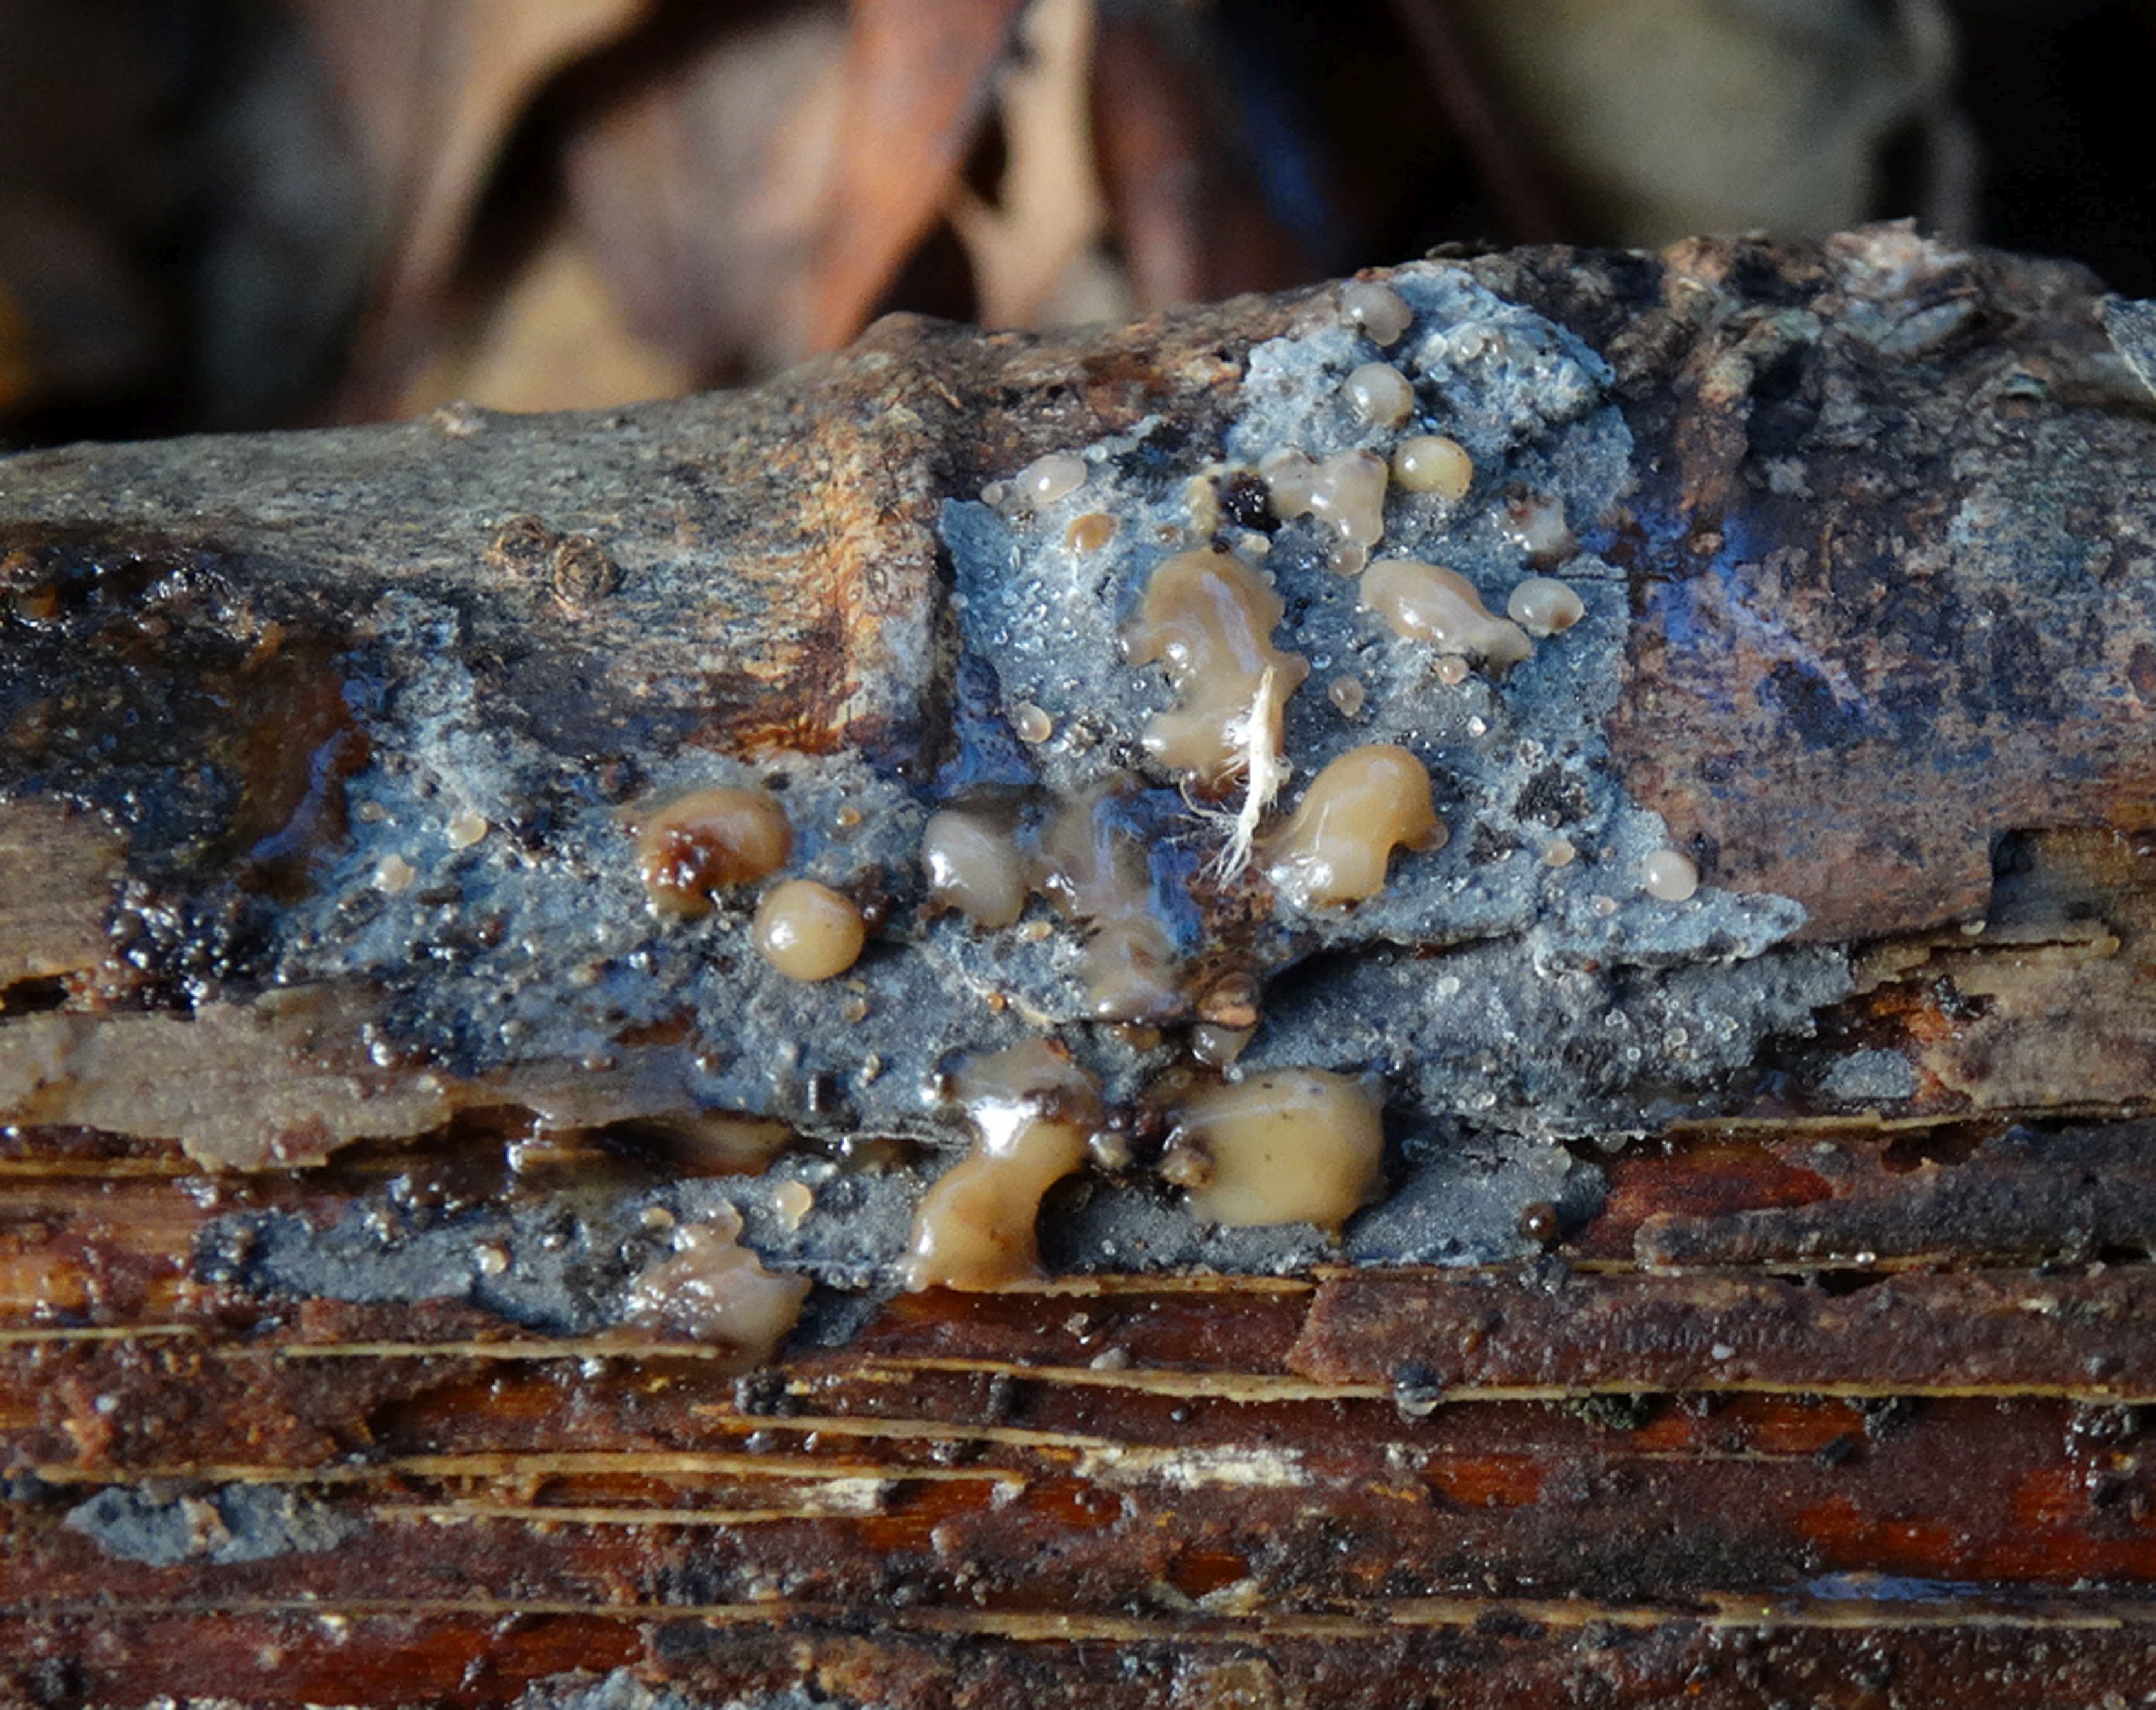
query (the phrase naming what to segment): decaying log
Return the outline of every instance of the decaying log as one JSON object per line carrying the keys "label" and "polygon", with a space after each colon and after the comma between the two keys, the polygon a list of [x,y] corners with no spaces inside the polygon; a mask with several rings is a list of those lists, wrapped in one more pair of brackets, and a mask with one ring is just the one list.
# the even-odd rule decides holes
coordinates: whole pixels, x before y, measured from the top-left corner
{"label": "decaying log", "polygon": [[[2156,1390],[2156,316],[2063,266],[1948,248],[1887,227],[1799,247],[1699,241],[1655,257],[1550,249],[1436,259],[1383,274],[1412,325],[1327,286],[1069,338],[988,335],[905,320],[764,389],[581,417],[454,412],[396,428],[38,452],[0,465],[0,1702],[131,1705],[196,1694],[238,1704],[1255,1706],[2130,1703],[2156,1678],[2156,1477],[2142,1446]],[[1358,607],[1353,540],[1272,453],[1390,451],[1405,432],[1449,434],[1473,462],[1464,494],[1394,490],[1378,551],[1457,569],[1491,606],[1537,571],[1578,591],[1580,622],[1470,670]],[[1281,607],[1284,790],[1253,710],[1219,777],[1177,776],[1144,737],[1182,689],[1120,647],[1162,562],[1217,544],[1267,570]],[[1358,1076],[1384,1101],[1383,1188],[1346,1226],[1214,1226],[1188,1201],[1226,1155],[1191,1126],[1236,1047],[1236,1068]],[[1040,1207],[1041,1276],[988,1293],[904,1286],[927,1185],[955,1166],[983,1063],[1050,1037],[1061,1091],[1028,1108],[1091,1146]],[[839,978],[790,981],[751,949],[754,883],[671,900],[638,853],[660,806],[707,789],[772,791],[792,830],[785,868],[838,888],[866,920],[868,951]],[[1429,768],[1447,841],[1396,853],[1383,893],[1343,906],[1298,891],[1282,825],[1327,761],[1383,743]],[[918,856],[932,811],[978,809],[1034,869],[1024,918],[993,929],[932,907]],[[1414,383],[1412,424],[1353,407],[1350,371],[1383,360]],[[1030,1201],[996,1250],[1023,1272]],[[1702,883],[1641,882],[1674,852]]]}

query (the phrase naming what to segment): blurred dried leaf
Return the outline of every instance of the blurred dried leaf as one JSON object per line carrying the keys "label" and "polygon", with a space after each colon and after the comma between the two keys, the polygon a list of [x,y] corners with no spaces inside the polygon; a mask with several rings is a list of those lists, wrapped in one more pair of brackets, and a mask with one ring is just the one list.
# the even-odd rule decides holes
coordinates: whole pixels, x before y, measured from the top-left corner
{"label": "blurred dried leaf", "polygon": [[813,3],[713,36],[696,50],[639,79],[568,137],[564,160],[572,220],[640,334],[699,380],[712,383],[781,366],[803,354],[822,242],[829,228],[838,149],[849,110],[847,18],[842,7]]}
{"label": "blurred dried leaf", "polygon": [[986,114],[990,74],[1003,56],[1024,0],[853,0],[845,72],[845,110],[825,228],[815,256],[808,341],[814,349],[835,348],[857,333],[886,292],[903,264],[938,218]]}
{"label": "blurred dried leaf", "polygon": [[693,388],[694,371],[638,336],[619,300],[577,234],[562,228],[521,267],[465,348],[437,359],[404,394],[398,413],[413,416],[459,397],[500,410],[529,411],[600,407],[678,395]]}
{"label": "blurred dried leaf", "polygon": [[1110,221],[1126,269],[1133,312],[1142,314],[1178,303],[1208,300],[1245,290],[1280,289],[1313,276],[1317,266],[1270,213],[1227,120],[1235,110],[1232,95],[1218,86],[1221,71],[1206,39],[1176,20],[1116,10],[1099,18],[1094,46],[1091,127]]}
{"label": "blurred dried leaf", "polygon": [[622,33],[643,17],[646,0],[289,0],[313,38],[345,101],[373,184],[381,238],[391,249],[355,382],[360,398],[397,389],[403,373],[424,351],[429,317],[461,248],[472,212],[510,131],[538,88],[578,55]]}
{"label": "blurred dried leaf", "polygon": [[1600,238],[1653,246],[1690,233],[1767,229],[1784,237],[1830,232],[1860,222],[1871,212],[1877,151],[1889,132],[1922,104],[1923,79],[1904,19],[1868,0],[1460,0],[1483,49],[1481,58],[1514,109],[1530,122],[1581,207],[1594,208]]}
{"label": "blurred dried leaf", "polygon": [[1106,228],[1106,207],[1095,167],[1090,102],[1095,18],[1092,0],[1034,0],[1021,26],[1024,56],[1005,68],[998,90],[1008,160],[994,206],[962,184],[954,186],[947,212],[973,265],[983,325],[1024,326],[1113,317],[1127,308],[1127,294],[1102,267],[1096,249]]}

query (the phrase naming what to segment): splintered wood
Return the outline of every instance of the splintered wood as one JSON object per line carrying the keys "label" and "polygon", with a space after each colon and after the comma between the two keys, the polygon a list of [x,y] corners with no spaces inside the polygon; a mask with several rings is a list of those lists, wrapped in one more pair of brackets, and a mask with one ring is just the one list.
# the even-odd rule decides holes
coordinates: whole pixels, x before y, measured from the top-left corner
{"label": "splintered wood", "polygon": [[[1445,259],[1097,334],[1020,338],[899,320],[765,388],[594,416],[505,417],[459,407],[403,427],[31,453],[0,465],[0,1701],[46,1704],[685,1706],[753,1703],[1333,1707],[2125,1702],[2156,1670],[2156,418],[2148,315],[2072,270],[1875,228],[1799,247],[1697,241],[1656,257],[1548,249]],[[808,900],[843,930],[836,950],[773,941]]]}

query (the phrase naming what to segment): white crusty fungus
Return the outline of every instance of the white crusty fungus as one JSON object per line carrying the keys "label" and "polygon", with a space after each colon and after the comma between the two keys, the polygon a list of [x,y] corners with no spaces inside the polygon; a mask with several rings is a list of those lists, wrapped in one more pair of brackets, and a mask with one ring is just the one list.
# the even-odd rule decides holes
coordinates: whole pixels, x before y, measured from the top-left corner
{"label": "white crusty fungus", "polygon": [[932,815],[924,828],[921,855],[932,909],[957,911],[982,928],[1001,929],[1016,922],[1024,910],[1028,892],[1024,865],[1005,818],[987,809],[948,808]]}
{"label": "white crusty fungus", "polygon": [[1284,703],[1309,673],[1305,658],[1275,648],[1270,636],[1285,612],[1284,601],[1257,574],[1229,554],[1208,550],[1182,554],[1163,561],[1152,574],[1141,608],[1124,635],[1125,656],[1132,664],[1161,663],[1178,696],[1178,705],[1151,719],[1141,737],[1146,751],[1205,794],[1223,794],[1239,775],[1247,776],[1249,752],[1255,743],[1280,754]]}
{"label": "white crusty fungus", "polygon": [[640,1272],[629,1287],[626,1317],[632,1323],[673,1331],[733,1349],[739,1370],[767,1364],[796,1321],[811,1284],[808,1277],[766,1271],[757,1254],[739,1242],[742,1221],[732,1206],[722,1205],[706,1217],[677,1230],[675,1252]]}
{"label": "white crusty fungus", "polygon": [[1419,494],[1433,494],[1449,502],[1457,502],[1469,489],[1475,474],[1471,458],[1464,448],[1449,436],[1413,435],[1403,439],[1394,449],[1391,464],[1392,481],[1404,491]]}
{"label": "white crusty fungus", "polygon": [[1339,296],[1340,316],[1344,324],[1362,332],[1381,348],[1396,343],[1413,323],[1413,312],[1400,294],[1391,287],[1378,281],[1354,280],[1342,285]]}
{"label": "white crusty fungus", "polygon": [[1352,408],[1361,421],[1376,427],[1395,428],[1405,422],[1414,407],[1413,387],[1400,371],[1389,363],[1374,362],[1361,365],[1349,374],[1343,387]]}
{"label": "white crusty fungus", "polygon": [[1372,564],[1361,577],[1360,603],[1402,637],[1430,643],[1442,653],[1474,657],[1501,668],[1530,658],[1532,645],[1518,624],[1489,612],[1473,584],[1455,571],[1409,559],[1383,559]]}
{"label": "white crusty fungus", "polygon": [[796,981],[812,982],[830,979],[855,965],[864,946],[867,929],[860,910],[850,898],[816,881],[796,878],[776,885],[762,897],[755,915],[752,938],[757,950],[774,970]]}
{"label": "white crusty fungus", "polygon": [[1381,1099],[1368,1078],[1308,1068],[1284,1068],[1259,1072],[1235,1083],[1205,1088],[1180,1103],[1164,1158],[1164,1172],[1188,1187],[1193,1211],[1209,1222],[1233,1227],[1306,1221],[1337,1234],[1348,1217],[1378,1195],[1383,1151]]}
{"label": "white crusty fungus", "polygon": [[1319,772],[1286,825],[1265,848],[1267,876],[1278,891],[1301,907],[1331,906],[1367,899],[1383,890],[1392,852],[1397,846],[1424,851],[1442,847],[1449,834],[1434,809],[1429,773],[1417,756],[1396,745],[1378,744],[1356,748],[1336,758]]}
{"label": "white crusty fungus", "polygon": [[1512,591],[1507,602],[1507,614],[1531,636],[1543,639],[1571,628],[1584,616],[1585,607],[1578,593],[1565,581],[1538,575],[1524,579]]}
{"label": "white crusty fungus", "polygon": [[1665,847],[1650,853],[1642,860],[1640,868],[1641,888],[1650,895],[1660,900],[1680,904],[1692,898],[1699,885],[1699,874],[1694,862],[1676,849]]}
{"label": "white crusty fungus", "polygon": [[721,788],[692,792],[636,817],[633,823],[640,875],[654,912],[687,918],[709,913],[716,892],[757,882],[778,870],[791,855],[793,834],[786,814],[775,797],[760,789]]}
{"label": "white crusty fungus", "polygon": [[904,1267],[905,1282],[914,1290],[937,1286],[978,1291],[1025,1283],[1043,1277],[1035,1228],[1041,1198],[1055,1182],[1080,1168],[1104,1115],[1099,1084],[1055,1041],[1032,1040],[968,1062],[956,1078],[953,1092],[978,1135],[966,1158],[930,1187],[916,1215]]}

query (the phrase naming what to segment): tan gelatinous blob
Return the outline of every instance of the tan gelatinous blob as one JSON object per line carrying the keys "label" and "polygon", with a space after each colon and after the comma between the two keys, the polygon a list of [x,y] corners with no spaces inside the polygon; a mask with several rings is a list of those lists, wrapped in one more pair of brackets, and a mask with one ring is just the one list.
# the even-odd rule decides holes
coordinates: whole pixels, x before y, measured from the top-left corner
{"label": "tan gelatinous blob", "polygon": [[1562,501],[1552,494],[1515,490],[1507,497],[1503,531],[1508,539],[1522,548],[1537,567],[1552,568],[1577,555],[1578,544],[1568,522]]}
{"label": "tan gelatinous blob", "polygon": [[633,822],[639,873],[653,910],[689,918],[709,912],[716,891],[756,882],[780,869],[792,852],[792,827],[776,797],[758,788],[721,788],[696,791],[635,816]]}
{"label": "tan gelatinous blob", "polygon": [[1585,607],[1578,593],[1567,582],[1547,576],[1528,576],[1517,586],[1507,598],[1507,614],[1531,636],[1543,639],[1573,627],[1584,615]]}
{"label": "tan gelatinous blob", "polygon": [[1363,449],[1345,451],[1317,461],[1298,450],[1284,448],[1268,454],[1259,464],[1259,473],[1266,480],[1271,509],[1283,520],[1309,515],[1332,531],[1339,545],[1367,549],[1375,545],[1383,535],[1383,509],[1387,482],[1387,464],[1375,453]]}
{"label": "tan gelatinous blob", "polygon": [[1174,940],[1156,909],[1145,848],[1114,817],[1115,796],[1131,781],[1112,778],[1060,807],[1045,832],[1035,882],[1063,915],[1088,928],[1082,965],[1090,1011],[1096,1020],[1145,1022],[1172,1017],[1185,1008]]}
{"label": "tan gelatinous blob", "polygon": [[1166,1155],[1172,1178],[1188,1185],[1192,1211],[1208,1221],[1232,1227],[1306,1221],[1337,1233],[1348,1217],[1379,1193],[1383,1140],[1380,1097],[1368,1079],[1309,1067],[1261,1071],[1236,1083],[1204,1089],[1180,1103]]}
{"label": "tan gelatinous blob", "polygon": [[1281,751],[1282,710],[1286,700],[1309,673],[1306,659],[1274,647],[1270,636],[1286,611],[1281,597],[1245,564],[1227,553],[1208,550],[1179,554],[1162,562],[1152,574],[1142,607],[1124,635],[1125,656],[1132,664],[1161,663],[1178,696],[1178,705],[1151,719],[1141,737],[1147,752],[1207,793],[1220,794],[1246,769],[1255,719],[1256,743],[1275,758]]}
{"label": "tan gelatinous blob", "polygon": [[1406,420],[1414,406],[1412,387],[1400,371],[1389,363],[1375,362],[1359,366],[1349,374],[1343,387],[1351,406],[1361,420],[1376,427],[1397,427]]}
{"label": "tan gelatinous blob", "polygon": [[783,1182],[772,1190],[772,1206],[773,1212],[782,1228],[790,1231],[798,1230],[815,1206],[814,1190],[802,1180]]}
{"label": "tan gelatinous blob", "polygon": [[1382,348],[1395,343],[1413,323],[1413,311],[1395,289],[1378,281],[1355,280],[1344,284],[1340,289],[1339,305],[1342,321],[1350,327],[1360,330]]}
{"label": "tan gelatinous blob", "polygon": [[1361,577],[1360,603],[1402,637],[1431,643],[1440,653],[1476,658],[1502,668],[1531,657],[1532,643],[1518,624],[1488,612],[1473,584],[1455,571],[1409,559],[1382,559],[1372,564]]}
{"label": "tan gelatinous blob", "polygon": [[1210,1022],[1202,1022],[1191,1028],[1189,1043],[1190,1053],[1199,1062],[1214,1068],[1226,1068],[1238,1058],[1255,1035],[1255,1027],[1229,1027]]}
{"label": "tan gelatinous blob", "polygon": [[1054,453],[1041,457],[1017,473],[1006,489],[1007,497],[1033,506],[1056,504],[1084,485],[1089,473],[1085,459],[1074,453]]}
{"label": "tan gelatinous blob", "polygon": [[1336,758],[1319,772],[1290,819],[1264,851],[1267,876],[1278,891],[1301,907],[1330,906],[1367,899],[1383,889],[1391,852],[1399,847],[1423,850],[1441,847],[1450,835],[1435,811],[1428,771],[1413,753],[1395,745],[1378,744],[1356,748]]}
{"label": "tan gelatinous blob", "polygon": [[722,1205],[706,1219],[681,1226],[675,1236],[675,1252],[640,1272],[630,1286],[625,1317],[631,1323],[678,1332],[733,1349],[736,1370],[747,1370],[767,1363],[796,1321],[811,1283],[808,1277],[767,1272],[755,1252],[739,1243],[742,1221],[732,1207]]}
{"label": "tan gelatinous blob", "polygon": [[1467,493],[1474,476],[1473,461],[1465,448],[1447,435],[1414,435],[1402,440],[1394,449],[1391,463],[1393,482],[1406,492],[1434,494],[1450,502],[1456,502]]}
{"label": "tan gelatinous blob", "polygon": [[921,855],[931,909],[959,911],[980,928],[999,929],[1013,924],[1023,912],[1028,893],[1024,862],[1014,843],[1008,818],[987,809],[950,808],[932,814],[924,828]]}
{"label": "tan gelatinous blob", "polygon": [[1065,544],[1069,550],[1081,554],[1090,554],[1101,550],[1112,540],[1118,526],[1116,517],[1104,512],[1090,510],[1074,519],[1065,531]]}
{"label": "tan gelatinous blob", "polygon": [[1309,513],[1320,522],[1330,525],[1345,545],[1366,548],[1374,545],[1383,535],[1383,506],[1388,476],[1386,462],[1372,451],[1353,449],[1321,461],[1311,488]]}
{"label": "tan gelatinous blob", "polygon": [[756,950],[773,969],[791,979],[806,983],[830,979],[853,966],[865,945],[867,928],[859,907],[848,897],[814,880],[792,879],[773,887],[761,900],[753,922],[752,939]]}
{"label": "tan gelatinous blob", "polygon": [[662,1163],[671,1173],[680,1175],[758,1175],[796,1138],[792,1127],[783,1121],[735,1111],[692,1111],[626,1119],[607,1125],[606,1138],[609,1145]]}
{"label": "tan gelatinous blob", "polygon": [[1640,871],[1642,888],[1650,895],[1662,901],[1680,902],[1689,900],[1697,890],[1700,878],[1696,864],[1676,848],[1665,847],[1651,852],[1641,861]]}
{"label": "tan gelatinous blob", "polygon": [[903,1268],[906,1286],[916,1290],[933,1286],[983,1291],[1038,1280],[1043,1276],[1035,1230],[1040,1201],[1049,1187],[1085,1162],[1089,1137],[1102,1124],[1100,1085],[1055,1042],[1035,1039],[968,1062],[952,1088],[978,1135],[966,1158],[931,1186],[916,1214]]}

